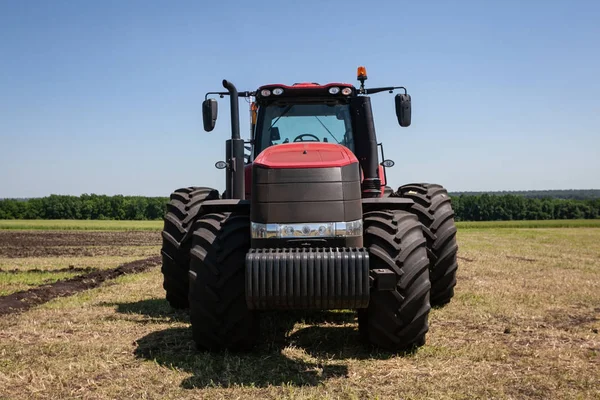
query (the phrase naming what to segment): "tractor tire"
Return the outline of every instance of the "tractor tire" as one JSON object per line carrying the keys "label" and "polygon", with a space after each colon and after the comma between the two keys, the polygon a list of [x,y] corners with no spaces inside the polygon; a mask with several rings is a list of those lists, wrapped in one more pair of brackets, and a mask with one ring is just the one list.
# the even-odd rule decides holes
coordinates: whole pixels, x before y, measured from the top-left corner
{"label": "tractor tire", "polygon": [[442,186],[435,184],[410,184],[399,187],[397,194],[401,197],[412,199],[415,203],[411,210],[418,217],[420,222],[424,225],[428,248],[428,254],[430,261],[431,299],[432,306],[442,306],[450,302],[454,294],[454,289],[456,285],[456,275],[458,267],[457,258],[458,245],[456,239],[457,229],[454,220],[454,213],[448,193]]}
{"label": "tractor tire", "polygon": [[256,313],[248,309],[245,298],[245,258],[250,246],[250,223],[248,215],[236,213],[213,213],[204,215],[196,222],[191,251],[190,272],[191,277],[189,298],[190,306],[190,316],[193,338],[199,350],[247,350],[253,346],[258,336],[258,319]]}
{"label": "tractor tire", "polygon": [[200,187],[189,187],[176,190],[170,197],[170,201],[167,205],[167,213],[164,218],[164,228],[162,232],[162,247],[161,251],[162,259],[163,287],[166,292],[166,299],[173,308],[183,309],[188,307],[188,293],[189,281],[188,277],[189,263],[189,255],[191,244],[189,231],[197,218],[201,203],[206,200],[219,199],[219,193],[215,189]]}
{"label": "tractor tire", "polygon": [[425,337],[428,330],[428,316],[430,311],[429,294],[431,285],[429,279],[429,262],[426,249],[426,240],[424,236],[422,226],[415,215],[407,211],[391,210],[367,212],[364,216],[364,242],[369,251],[371,269],[388,269],[395,272],[397,281],[396,290],[386,291],[372,291],[368,308],[358,312],[359,329],[362,338],[374,345],[388,350],[399,351],[408,350],[425,345]]}

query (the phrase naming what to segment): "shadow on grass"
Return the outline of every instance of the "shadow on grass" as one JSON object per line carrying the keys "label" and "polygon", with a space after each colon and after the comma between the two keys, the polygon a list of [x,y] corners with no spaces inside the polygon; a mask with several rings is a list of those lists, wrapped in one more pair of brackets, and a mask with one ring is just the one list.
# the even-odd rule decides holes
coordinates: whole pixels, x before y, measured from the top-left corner
{"label": "shadow on grass", "polygon": [[190,328],[170,328],[165,330],[151,333],[137,341],[138,346],[135,352],[136,357],[152,360],[165,367],[178,369],[194,374],[183,380],[181,386],[187,389],[209,387],[229,387],[235,385],[262,387],[274,385],[314,386],[330,378],[346,376],[348,372],[347,366],[328,363],[324,364],[285,356],[278,345],[267,345],[261,346],[251,352],[243,353],[215,352],[198,352],[193,342]]}
{"label": "shadow on grass", "polygon": [[[177,321],[178,322],[189,322],[189,314],[188,310],[179,310],[173,309],[165,299],[147,299],[139,301],[126,303],[102,303],[106,306],[116,307],[116,312],[124,314],[139,314],[153,319]],[[310,324],[326,323],[336,325],[341,325],[355,322],[355,313],[349,310],[333,311],[309,311],[296,310],[283,313],[279,313],[276,318],[273,313],[264,313],[263,319],[268,323],[271,318],[283,319],[282,324],[300,322]]]}
{"label": "shadow on grass", "polygon": [[116,312],[124,314],[139,314],[161,322],[167,322],[171,321],[176,322],[189,322],[189,314],[187,310],[179,310],[173,309],[165,299],[147,299],[139,301],[126,303],[104,303],[104,305],[113,307],[116,306]]}
{"label": "shadow on grass", "polygon": [[[361,342],[353,312],[323,312],[264,313],[261,317],[261,339],[257,347],[251,352],[201,352],[197,350],[193,341],[191,328],[174,328],[153,332],[137,340],[137,347],[134,353],[136,357],[157,362],[161,366],[182,370],[192,374],[181,383],[182,388],[227,387],[235,385],[262,387],[273,385],[314,386],[333,378],[348,377],[348,365],[342,361],[350,359],[381,359],[393,357],[395,354],[377,351]],[[300,329],[290,334],[298,321],[302,323],[326,323],[326,326],[312,326]]]}

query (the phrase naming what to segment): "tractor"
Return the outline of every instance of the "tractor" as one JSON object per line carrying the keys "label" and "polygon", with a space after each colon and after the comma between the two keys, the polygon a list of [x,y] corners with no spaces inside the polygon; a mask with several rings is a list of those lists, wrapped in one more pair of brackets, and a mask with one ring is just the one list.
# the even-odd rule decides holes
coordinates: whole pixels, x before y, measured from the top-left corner
{"label": "tractor", "polygon": [[[173,308],[189,308],[193,338],[198,348],[205,350],[242,350],[251,348],[258,341],[261,310],[311,310],[356,309],[360,336],[369,344],[392,351],[403,351],[424,345],[431,306],[442,306],[452,299],[456,283],[457,261],[456,227],[450,198],[443,186],[416,182],[392,190],[386,179],[386,169],[395,165],[392,160],[385,159],[382,145],[377,140],[369,94],[395,91],[395,109],[399,125],[407,128],[411,123],[411,98],[404,87],[365,88],[366,69],[359,66],[357,76],[360,86],[344,83],[297,83],[292,85],[268,84],[253,91],[239,92],[231,82],[223,80],[224,91],[207,93],[202,105],[204,130],[214,130],[218,114],[218,97],[230,98],[231,138],[226,141],[226,159],[214,165],[227,173],[225,193],[206,187],[184,187],[171,194],[164,222],[162,254],[163,285],[168,301]],[[250,106],[250,139],[241,139],[239,124],[239,98],[246,98]]]}

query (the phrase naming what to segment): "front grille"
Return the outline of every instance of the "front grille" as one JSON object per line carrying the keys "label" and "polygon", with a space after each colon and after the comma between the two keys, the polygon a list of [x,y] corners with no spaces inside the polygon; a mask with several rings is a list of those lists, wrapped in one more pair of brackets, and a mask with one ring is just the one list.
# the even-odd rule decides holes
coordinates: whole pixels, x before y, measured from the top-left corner
{"label": "front grille", "polygon": [[246,301],[249,308],[254,309],[326,309],[367,308],[369,301],[369,255],[365,248],[294,248],[296,249],[252,249],[246,256]]}

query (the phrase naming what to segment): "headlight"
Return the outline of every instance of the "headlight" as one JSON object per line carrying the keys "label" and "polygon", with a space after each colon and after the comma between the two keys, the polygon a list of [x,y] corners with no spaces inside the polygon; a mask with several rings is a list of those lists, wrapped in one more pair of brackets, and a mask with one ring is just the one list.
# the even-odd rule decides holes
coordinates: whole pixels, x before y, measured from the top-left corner
{"label": "headlight", "polygon": [[358,236],[362,235],[362,220],[355,220],[357,221],[343,222],[336,223],[336,237],[347,237]]}
{"label": "headlight", "polygon": [[267,89],[265,89],[261,90],[261,96],[266,97],[270,96],[271,95],[271,91]]}
{"label": "headlight", "polygon": [[350,95],[352,93],[352,89],[347,87],[343,89],[342,90],[342,94],[345,95]]}
{"label": "headlight", "polygon": [[362,220],[355,220],[357,221],[343,222],[309,223],[279,224],[266,224],[251,222],[251,234],[253,239],[268,238],[322,238],[345,237],[362,236]]}
{"label": "headlight", "polygon": [[251,223],[251,238],[276,238],[278,233],[278,226],[275,224],[267,224]]}
{"label": "headlight", "polygon": [[334,95],[339,93],[340,92],[340,88],[338,87],[330,87],[328,91],[329,91],[330,94]]}
{"label": "headlight", "polygon": [[273,94],[278,96],[282,94],[283,93],[283,89],[281,88],[274,88],[272,92]]}

